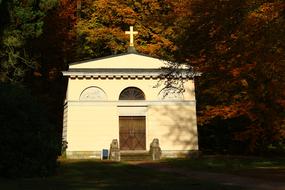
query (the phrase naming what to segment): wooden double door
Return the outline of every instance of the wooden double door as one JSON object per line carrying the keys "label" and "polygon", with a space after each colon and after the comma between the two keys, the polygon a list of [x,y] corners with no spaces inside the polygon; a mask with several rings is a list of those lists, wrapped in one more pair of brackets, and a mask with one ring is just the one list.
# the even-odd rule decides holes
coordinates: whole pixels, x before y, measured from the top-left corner
{"label": "wooden double door", "polygon": [[119,119],[119,134],[120,150],[146,150],[146,123],[145,116],[120,116]]}

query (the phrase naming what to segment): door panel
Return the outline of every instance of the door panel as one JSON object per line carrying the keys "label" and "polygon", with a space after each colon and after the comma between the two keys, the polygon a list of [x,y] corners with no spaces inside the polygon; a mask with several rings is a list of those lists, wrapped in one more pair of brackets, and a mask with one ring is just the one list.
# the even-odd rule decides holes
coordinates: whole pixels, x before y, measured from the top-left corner
{"label": "door panel", "polygon": [[119,126],[120,140],[119,138],[120,144],[120,149],[123,150],[145,150],[146,148],[146,139],[145,130],[146,132],[145,117],[143,116],[120,116],[119,119]]}

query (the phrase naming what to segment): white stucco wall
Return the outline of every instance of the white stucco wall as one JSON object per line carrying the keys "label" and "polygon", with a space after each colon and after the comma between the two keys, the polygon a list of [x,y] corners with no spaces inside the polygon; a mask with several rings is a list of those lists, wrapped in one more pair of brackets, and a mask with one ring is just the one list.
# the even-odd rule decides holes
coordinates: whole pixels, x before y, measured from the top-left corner
{"label": "white stucco wall", "polygon": [[198,150],[197,125],[196,117],[195,112],[195,102],[185,105],[180,103],[178,104],[162,105],[150,106],[148,110],[147,119],[149,145],[153,138],[158,138],[160,142],[161,149],[169,151],[172,150]]}
{"label": "white stucco wall", "polygon": [[68,151],[99,151],[105,148],[108,149],[112,139],[116,138],[118,139],[119,130],[118,125],[117,110],[115,106],[103,105],[92,105],[84,104],[86,105],[74,104],[69,105],[69,119],[67,136],[68,146]]}
{"label": "white stucco wall", "polygon": [[67,141],[67,126],[68,118],[67,120],[68,114],[68,108],[66,103],[64,106],[63,120],[63,124],[62,137],[62,141]]}
{"label": "white stucco wall", "polygon": [[[198,150],[197,137],[197,133],[195,103],[194,84],[192,80],[187,81],[185,84],[184,100],[178,101],[161,101],[158,94],[164,85],[154,88],[159,80],[155,79],[69,79],[69,84],[67,95],[67,116],[68,120],[67,125],[67,135],[68,147],[67,151],[100,151],[105,148],[109,148],[112,139],[119,139],[119,114],[126,113],[126,106],[143,106],[142,110],[133,110],[134,115],[146,115],[146,144],[147,150],[154,137],[159,139],[162,150]],[[103,90],[107,96],[107,100],[99,101],[79,101],[80,95],[87,87],[96,86]],[[145,94],[146,100],[138,101],[119,101],[119,96],[122,90],[130,86],[140,88]]]}
{"label": "white stucco wall", "polygon": [[[158,101],[158,95],[160,91],[164,88],[163,82],[158,79],[95,79],[69,79],[69,86],[67,96],[68,101],[79,101],[80,95],[82,91],[89,87],[94,86],[101,88],[106,93],[108,101],[118,101],[121,91],[128,87],[136,87],[140,89],[145,93],[145,97],[147,101]],[[194,81],[190,80],[185,83],[184,88],[185,86],[185,91],[183,94],[185,100],[195,100]],[[163,84],[155,88],[155,86],[159,83]]]}

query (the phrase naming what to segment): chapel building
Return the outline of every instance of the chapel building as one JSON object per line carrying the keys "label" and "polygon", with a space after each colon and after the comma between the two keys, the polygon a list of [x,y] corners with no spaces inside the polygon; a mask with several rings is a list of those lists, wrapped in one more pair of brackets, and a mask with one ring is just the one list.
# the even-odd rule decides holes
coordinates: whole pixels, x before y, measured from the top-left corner
{"label": "chapel building", "polygon": [[175,157],[197,151],[198,149],[198,144],[195,91],[194,78],[187,77],[187,75],[181,75],[175,79],[183,82],[184,90],[175,89],[175,85],[171,88],[166,88],[166,82],[167,78],[164,74],[166,74],[168,62],[163,60],[140,54],[135,51],[132,40],[127,53],[104,57],[97,59],[73,63],[69,65],[68,71],[63,71],[63,75],[68,77],[68,84],[64,109],[63,141],[68,143],[66,154],[67,158],[100,158],[102,155],[102,149],[110,149],[110,144],[114,139],[118,140],[120,152],[126,152],[149,151],[150,144],[154,139],[158,139],[162,153],[162,157]]}

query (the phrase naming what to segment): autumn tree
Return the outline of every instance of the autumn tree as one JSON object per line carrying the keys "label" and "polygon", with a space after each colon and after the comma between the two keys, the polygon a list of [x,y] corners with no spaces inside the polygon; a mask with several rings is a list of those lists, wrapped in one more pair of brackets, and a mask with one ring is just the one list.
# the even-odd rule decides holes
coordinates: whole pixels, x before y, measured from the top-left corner
{"label": "autumn tree", "polygon": [[81,55],[81,57],[96,57],[119,53],[126,52],[128,45],[128,37],[124,32],[130,29],[128,27],[133,25],[139,33],[136,37],[136,42],[135,44],[137,51],[151,55],[156,56],[164,54],[168,54],[175,49],[175,46],[171,40],[173,33],[171,21],[168,26],[162,23],[168,19],[168,16],[173,9],[172,4],[167,1],[153,0],[143,0],[139,1],[123,0],[108,1],[104,0],[97,0],[93,1],[87,0],[82,0],[81,7],[81,17],[78,22],[76,29],[79,41],[79,46],[78,51]]}
{"label": "autumn tree", "polygon": [[48,12],[43,20],[44,21],[43,32],[39,38],[29,41],[28,45],[32,51],[38,58],[39,66],[33,70],[33,73],[26,77],[24,83],[45,106],[45,108],[49,114],[47,116],[51,122],[55,125],[58,135],[61,136],[62,128],[63,103],[64,101],[67,83],[67,80],[62,77],[61,71],[68,69],[68,63],[73,62],[76,55],[75,43],[77,39],[74,29],[77,19],[77,1],[69,0],[58,0],[57,4],[53,9]]}
{"label": "autumn tree", "polygon": [[[263,152],[271,148],[284,148],[285,127],[284,114],[284,87],[285,83],[284,70],[284,47],[285,43],[284,36],[284,2],[276,0],[269,3],[265,1],[202,1],[176,1],[176,8],[177,26],[175,30],[177,50],[175,56],[177,61],[187,63],[200,69],[203,75],[197,79],[198,116],[202,144],[208,146],[221,139],[219,150],[250,152]],[[209,134],[204,134],[206,129],[212,133],[213,137],[209,142]]]}
{"label": "autumn tree", "polygon": [[51,80],[59,76],[59,73],[63,70],[67,68],[68,62],[73,62],[74,48],[74,44],[76,40],[76,35],[74,29],[77,19],[77,2],[72,0],[58,0],[57,6],[51,11],[47,15],[44,19],[44,23],[43,32],[41,36],[29,44],[33,49],[41,58],[41,67],[37,69],[38,75],[45,75],[46,78]]}

